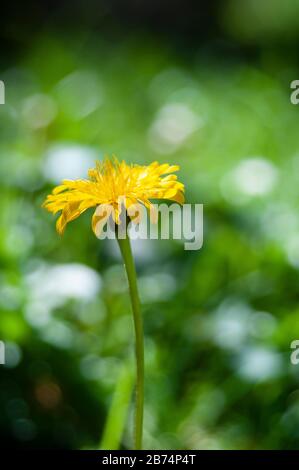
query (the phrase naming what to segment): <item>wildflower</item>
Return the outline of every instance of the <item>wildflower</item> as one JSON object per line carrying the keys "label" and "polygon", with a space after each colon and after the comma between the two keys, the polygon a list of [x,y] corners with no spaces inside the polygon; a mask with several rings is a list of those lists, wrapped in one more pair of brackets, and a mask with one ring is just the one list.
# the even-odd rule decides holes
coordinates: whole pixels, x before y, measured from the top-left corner
{"label": "wildflower", "polygon": [[43,205],[46,209],[54,214],[61,211],[61,216],[57,219],[56,227],[59,234],[63,234],[67,224],[78,217],[89,208],[96,207],[92,220],[92,228],[95,234],[99,236],[103,227],[111,216],[116,224],[120,224],[120,203],[124,203],[128,216],[137,223],[140,221],[133,216],[141,203],[149,210],[153,220],[155,216],[151,199],[163,199],[177,202],[181,204],[184,202],[184,185],[177,181],[177,176],[172,173],[178,171],[180,166],[154,162],[147,166],[135,165],[129,165],[114,158],[113,161],[106,159],[102,162],[97,162],[96,167],[88,171],[89,180],[65,180],[53,190],[52,194],[48,195]]}
{"label": "wildflower", "polygon": [[[96,207],[92,220],[92,229],[98,237],[110,216],[119,226],[121,210],[125,209],[128,216],[137,224],[140,220],[136,215],[135,209],[142,205],[148,209],[153,217],[153,208],[152,199],[163,199],[183,204],[184,200],[184,185],[177,181],[177,176],[172,173],[179,170],[179,166],[154,162],[147,166],[133,165],[127,165],[124,161],[119,162],[115,157],[113,161],[106,159],[101,163],[97,162],[95,168],[89,170],[87,180],[65,180],[48,195],[43,205],[47,210],[53,213],[62,212],[56,223],[57,230],[59,234],[63,233],[67,224],[76,218],[86,210],[92,207]],[[127,274],[135,329],[136,373],[136,402],[135,425],[135,449],[142,449],[144,394],[144,349],[143,326],[135,267],[129,237],[122,238],[116,230],[116,236],[123,259]]]}

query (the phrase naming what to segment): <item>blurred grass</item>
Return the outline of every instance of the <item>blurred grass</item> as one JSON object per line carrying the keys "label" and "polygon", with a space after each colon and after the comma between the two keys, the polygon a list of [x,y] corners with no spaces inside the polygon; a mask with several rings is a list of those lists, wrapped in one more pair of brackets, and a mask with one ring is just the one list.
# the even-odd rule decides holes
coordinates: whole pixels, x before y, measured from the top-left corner
{"label": "blurred grass", "polygon": [[90,213],[70,224],[63,239],[56,236],[54,218],[40,209],[42,200],[60,178],[83,174],[94,160],[109,152],[134,163],[147,163],[156,159],[180,164],[188,202],[205,204],[205,236],[203,250],[186,253],[177,241],[146,241],[135,244],[146,332],[146,385],[145,448],[297,448],[299,415],[298,372],[289,362],[289,344],[299,336],[298,305],[299,292],[298,197],[298,147],[297,108],[289,103],[289,82],[296,76],[296,66],[286,63],[283,69],[265,52],[264,64],[257,66],[249,62],[220,63],[203,54],[189,61],[166,46],[141,35],[115,44],[94,36],[63,37],[44,32],[12,67],[1,71],[6,87],[6,105],[0,108],[0,176],[1,180],[0,217],[1,295],[0,338],[8,343],[6,367],[0,370],[0,437],[5,446],[65,448],[111,447],[130,446],[124,406],[118,414],[113,412],[130,393],[130,379],[122,370],[132,350],[134,337],[124,275],[116,245],[112,242],[99,242],[90,231]]}
{"label": "blurred grass", "polygon": [[[120,372],[113,397],[111,405],[110,404],[109,414],[106,420],[105,428],[103,432],[103,436],[100,445],[100,449],[104,449],[119,450],[127,419],[129,407],[132,396],[133,383],[132,364],[125,362]],[[132,443],[130,447],[133,447]]]}

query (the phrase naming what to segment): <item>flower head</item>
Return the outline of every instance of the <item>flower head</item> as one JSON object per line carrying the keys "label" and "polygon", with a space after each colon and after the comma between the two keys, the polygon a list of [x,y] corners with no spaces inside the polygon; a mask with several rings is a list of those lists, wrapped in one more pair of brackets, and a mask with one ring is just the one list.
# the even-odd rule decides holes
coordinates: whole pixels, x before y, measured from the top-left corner
{"label": "flower head", "polygon": [[127,164],[123,161],[119,162],[115,157],[112,161],[108,158],[101,162],[97,162],[96,167],[88,171],[89,180],[65,180],[48,195],[43,205],[46,209],[54,214],[61,211],[60,216],[57,221],[56,227],[59,234],[63,233],[68,222],[75,219],[86,210],[92,207],[96,207],[92,220],[92,227],[97,237],[111,215],[116,224],[120,224],[120,206],[124,206],[129,216],[133,221],[138,222],[135,215],[140,204],[146,207],[153,215],[151,199],[162,199],[174,201],[180,204],[184,203],[184,185],[177,181],[177,176],[171,173],[179,170],[179,166],[154,162],[147,166]]}

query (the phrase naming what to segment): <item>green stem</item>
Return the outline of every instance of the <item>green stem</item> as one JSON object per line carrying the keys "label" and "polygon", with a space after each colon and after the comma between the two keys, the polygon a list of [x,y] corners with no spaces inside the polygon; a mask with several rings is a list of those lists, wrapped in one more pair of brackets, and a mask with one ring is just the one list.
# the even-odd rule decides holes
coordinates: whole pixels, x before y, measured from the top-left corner
{"label": "green stem", "polygon": [[134,321],[136,340],[135,346],[137,371],[136,386],[136,402],[135,425],[135,449],[138,450],[142,448],[143,417],[144,395],[144,349],[143,328],[143,324],[141,312],[140,303],[138,292],[135,266],[131,248],[129,236],[126,234],[126,238],[117,238],[127,274]]}

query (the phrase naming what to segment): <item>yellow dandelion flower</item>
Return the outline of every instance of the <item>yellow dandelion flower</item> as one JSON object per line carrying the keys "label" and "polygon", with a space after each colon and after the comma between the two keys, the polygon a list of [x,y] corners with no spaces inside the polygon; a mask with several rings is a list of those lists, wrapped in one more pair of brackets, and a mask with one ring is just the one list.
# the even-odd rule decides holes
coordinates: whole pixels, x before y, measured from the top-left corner
{"label": "yellow dandelion flower", "polygon": [[92,230],[98,236],[111,215],[116,224],[120,224],[120,204],[122,200],[128,214],[133,221],[139,222],[138,218],[134,218],[132,209],[138,208],[140,204],[150,210],[150,214],[153,216],[151,199],[162,199],[184,204],[184,186],[172,172],[180,170],[178,165],[161,164],[154,162],[147,166],[128,164],[123,161],[119,162],[115,157],[112,161],[107,158],[102,162],[97,162],[95,168],[89,170],[88,174],[89,178],[85,180],[65,180],[48,195],[43,205],[48,211],[55,214],[61,211],[61,216],[57,219],[56,227],[59,234],[63,234],[67,224],[78,217],[89,208],[96,207],[92,220]]}
{"label": "yellow dandelion flower", "polygon": [[[179,166],[154,162],[147,166],[133,165],[127,165],[124,161],[120,162],[115,157],[112,161],[106,158],[103,162],[97,162],[96,167],[88,171],[89,180],[65,180],[48,195],[43,205],[47,210],[55,214],[61,212],[56,224],[57,230],[62,235],[67,224],[89,208],[96,207],[92,220],[92,229],[98,237],[103,227],[111,216],[118,225],[121,221],[120,216],[122,211],[126,210],[127,215],[137,224],[141,218],[137,215],[141,206],[149,209],[151,217],[154,213],[152,199],[160,199],[174,201],[180,204],[184,204],[184,186],[173,173],[179,170]],[[144,394],[144,354],[143,325],[137,284],[136,273],[129,237],[122,238],[116,229],[116,235],[127,274],[135,328],[136,376],[135,449],[142,449]]]}

